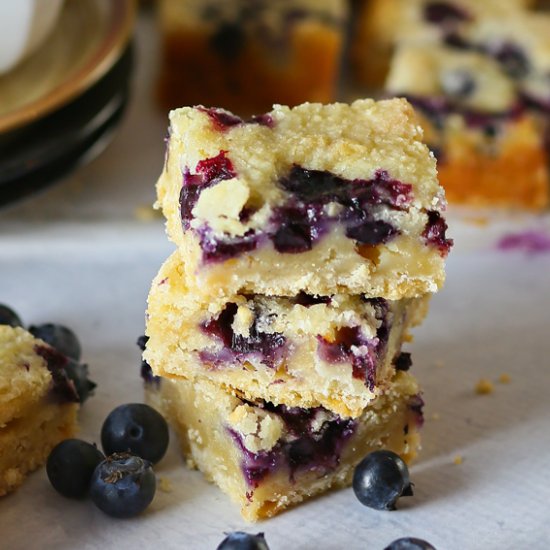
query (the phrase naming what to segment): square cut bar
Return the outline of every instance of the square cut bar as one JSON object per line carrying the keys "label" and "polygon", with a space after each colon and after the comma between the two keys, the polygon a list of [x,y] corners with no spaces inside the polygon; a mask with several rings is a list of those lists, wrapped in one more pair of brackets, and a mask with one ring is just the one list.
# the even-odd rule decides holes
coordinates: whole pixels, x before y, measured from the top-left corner
{"label": "square cut bar", "polygon": [[44,463],[51,449],[59,442],[74,435],[77,428],[77,414],[79,397],[74,386],[68,378],[64,368],[67,358],[56,351],[43,341],[35,338],[23,329],[0,325],[0,496],[12,491],[22,483],[26,474],[34,470]]}
{"label": "square cut bar", "polygon": [[301,294],[293,298],[238,294],[224,299],[201,301],[186,287],[186,275],[178,254],[174,253],[163,266],[153,282],[149,298],[146,333],[149,338],[144,356],[156,375],[207,378],[219,385],[241,392],[248,399],[261,398],[274,403],[308,408],[322,406],[343,416],[357,416],[374,397],[386,389],[397,368],[409,368],[409,354],[401,354],[401,345],[410,327],[419,324],[427,313],[429,296],[392,301],[365,298],[361,295],[335,295],[324,297]]}
{"label": "square cut bar", "polygon": [[163,413],[179,435],[183,452],[189,467],[198,468],[208,480],[215,483],[240,507],[243,517],[250,521],[270,517],[289,507],[332,489],[345,487],[351,484],[354,468],[366,454],[374,450],[389,449],[400,454],[407,462],[414,458],[419,447],[419,429],[422,423],[422,402],[414,377],[401,371],[389,387],[357,419],[344,419],[322,408],[305,409],[277,406],[261,401],[251,402],[227,392],[209,381],[194,382],[183,379],[158,379],[146,384],[146,400]]}
{"label": "square cut bar", "polygon": [[338,78],[347,14],[347,2],[342,0],[209,0],[160,0],[159,5],[160,23],[163,40],[163,59],[159,84],[159,99],[166,108],[203,103],[207,105],[223,105],[241,114],[265,111],[275,102],[294,105],[307,101],[327,102],[333,100]]}
{"label": "square cut bar", "polygon": [[436,291],[444,281],[444,261],[451,243],[445,236],[446,224],[441,214],[445,206],[444,192],[437,182],[435,159],[422,142],[422,131],[411,107],[405,100],[396,99],[383,101],[359,100],[351,104],[304,104],[293,109],[275,105],[274,110],[246,122],[223,110],[199,107],[179,109],[170,113],[170,135],[164,169],[157,185],[158,203],[166,216],[168,234],[180,248],[190,278],[195,281],[193,291],[210,297],[240,292],[293,297],[302,291],[312,295],[357,294],[394,300]]}
{"label": "square cut bar", "polygon": [[388,72],[395,47],[402,43],[451,43],[459,45],[465,32],[478,21],[508,18],[512,19],[523,13],[526,6],[533,4],[532,0],[360,0],[358,9],[355,34],[352,42],[351,53],[354,76],[357,81],[373,89],[382,87]]}
{"label": "square cut bar", "polygon": [[[543,122],[524,103],[516,82],[497,59],[478,51],[433,45],[401,45],[395,54],[385,88],[391,95],[404,95],[416,107],[423,125],[427,142],[438,158],[439,177],[449,201],[479,206],[493,206],[522,207],[537,209],[547,206],[549,201],[549,182]],[[547,94],[550,101],[550,80]]]}

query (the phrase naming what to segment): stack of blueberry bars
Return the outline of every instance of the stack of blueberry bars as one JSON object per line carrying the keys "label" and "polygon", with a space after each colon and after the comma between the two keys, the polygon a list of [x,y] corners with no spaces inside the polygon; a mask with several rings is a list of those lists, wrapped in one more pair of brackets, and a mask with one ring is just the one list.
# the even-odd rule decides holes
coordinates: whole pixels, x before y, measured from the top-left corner
{"label": "stack of blueberry bars", "polygon": [[440,288],[444,279],[444,262],[452,242],[445,236],[444,193],[438,183],[434,158],[422,141],[422,133],[410,104],[401,99],[378,101],[367,99],[348,104],[305,104],[292,108],[277,105],[270,113],[244,120],[225,110],[198,106],[173,110],[164,169],[157,186],[159,204],[167,219],[167,233],[178,247],[159,270],[149,293],[143,370],[147,399],[173,423],[189,465],[200,470],[238,504],[245,519],[252,520],[272,516],[285,508],[330,489],[350,485],[355,465],[370,451],[388,448],[410,461],[418,451],[423,402],[416,380],[410,373],[411,355],[401,349],[411,327],[419,324],[427,313],[429,296]]}

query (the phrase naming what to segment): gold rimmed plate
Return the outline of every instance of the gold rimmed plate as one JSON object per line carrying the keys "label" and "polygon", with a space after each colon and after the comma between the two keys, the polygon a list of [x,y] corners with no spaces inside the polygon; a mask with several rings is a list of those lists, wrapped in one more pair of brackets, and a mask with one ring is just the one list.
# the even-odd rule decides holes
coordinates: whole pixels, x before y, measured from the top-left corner
{"label": "gold rimmed plate", "polygon": [[131,36],[135,14],[133,0],[68,0],[53,33],[41,49],[8,74],[0,76],[0,206],[12,202],[58,181],[79,165],[91,159],[106,146],[123,116],[130,93],[130,79],[133,63]]}
{"label": "gold rimmed plate", "polygon": [[54,30],[39,50],[7,74],[0,76],[0,136],[33,123],[68,104],[95,84],[117,63],[127,46],[131,35],[135,16],[134,0],[71,0],[66,2]]}

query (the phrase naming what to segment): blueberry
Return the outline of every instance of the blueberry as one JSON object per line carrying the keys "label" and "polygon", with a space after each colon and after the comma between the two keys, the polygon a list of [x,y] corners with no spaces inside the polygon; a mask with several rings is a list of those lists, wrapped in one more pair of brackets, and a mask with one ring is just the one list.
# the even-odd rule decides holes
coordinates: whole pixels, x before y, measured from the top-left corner
{"label": "blueberry", "polygon": [[252,535],[244,532],[234,532],[227,535],[227,536],[220,544],[217,548],[217,550],[270,550],[265,540],[263,532],[256,535]]}
{"label": "blueberry", "polygon": [[127,518],[137,516],[146,509],[153,499],[156,488],[156,478],[149,461],[140,458],[127,453],[115,453],[104,460],[97,466],[92,476],[90,487],[90,496],[95,505],[107,515],[119,518]]}
{"label": "blueberry", "polygon": [[395,369],[402,371],[408,371],[412,365],[411,353],[405,352],[401,352],[394,360]]}
{"label": "blueberry", "polygon": [[153,463],[157,463],[164,455],[167,449],[169,441],[169,432],[167,423],[163,416],[153,408],[145,404],[134,403],[122,405],[114,409],[105,420],[101,432],[102,447],[107,455],[118,452],[130,452]]}
{"label": "blueberry", "polygon": [[447,224],[442,216],[436,211],[427,211],[428,220],[422,234],[422,235],[428,244],[438,248],[441,256],[446,257],[453,244],[453,240],[446,237],[446,232],[448,228]]}
{"label": "blueberry", "polygon": [[29,330],[34,336],[43,340],[65,355],[78,361],[81,355],[81,347],[77,337],[71,329],[59,324],[49,323],[35,326],[31,324]]}
{"label": "blueberry", "polygon": [[505,43],[494,43],[487,46],[488,53],[492,55],[501,65],[504,70],[511,78],[516,79],[525,78],[529,73],[531,69],[529,60],[523,50],[515,44],[503,42]]}
{"label": "blueberry", "polygon": [[19,316],[9,307],[0,303],[0,325],[7,325],[13,327],[19,327],[24,326]]}
{"label": "blueberry", "polygon": [[98,464],[104,459],[104,455],[93,445],[79,439],[67,439],[58,444],[51,452],[47,460],[46,471],[51,484],[58,493],[69,498],[82,498],[88,494],[91,479],[94,471]]}
{"label": "blueberry", "polygon": [[360,502],[366,506],[380,510],[395,510],[395,504],[400,496],[409,496],[413,494],[409,478],[408,468],[404,461],[394,452],[387,450],[381,450],[368,454],[356,467],[353,478],[353,489]]}
{"label": "blueberry", "polygon": [[454,5],[450,2],[444,1],[434,1],[426,3],[424,10],[424,19],[431,23],[443,25],[454,24],[470,20],[469,14],[464,11],[459,7]]}
{"label": "blueberry", "polygon": [[412,537],[407,537],[405,538],[401,538],[394,541],[388,546],[383,550],[437,550],[431,544],[424,540]]}

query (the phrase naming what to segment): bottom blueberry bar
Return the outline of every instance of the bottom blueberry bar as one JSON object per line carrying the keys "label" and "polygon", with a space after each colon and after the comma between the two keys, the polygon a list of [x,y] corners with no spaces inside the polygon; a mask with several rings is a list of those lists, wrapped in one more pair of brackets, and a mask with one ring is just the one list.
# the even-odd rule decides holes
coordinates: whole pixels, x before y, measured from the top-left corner
{"label": "bottom blueberry bar", "polygon": [[146,377],[146,400],[165,415],[179,436],[188,467],[200,469],[208,480],[218,485],[240,508],[244,519],[252,521],[273,516],[285,509],[329,490],[350,486],[354,468],[365,455],[376,449],[391,449],[408,461],[415,457],[420,443],[418,431],[422,424],[422,401],[416,381],[408,372],[399,371],[386,391],[378,396],[357,418],[343,418],[321,407],[307,409],[273,404],[263,401],[247,401],[207,380],[191,381],[184,379]]}
{"label": "bottom blueberry bar", "polygon": [[77,430],[77,416],[79,397],[64,368],[68,359],[41,340],[35,338],[23,329],[0,325],[0,497],[17,488],[23,481],[26,474],[34,470],[44,463],[51,449],[59,442],[74,435]]}

